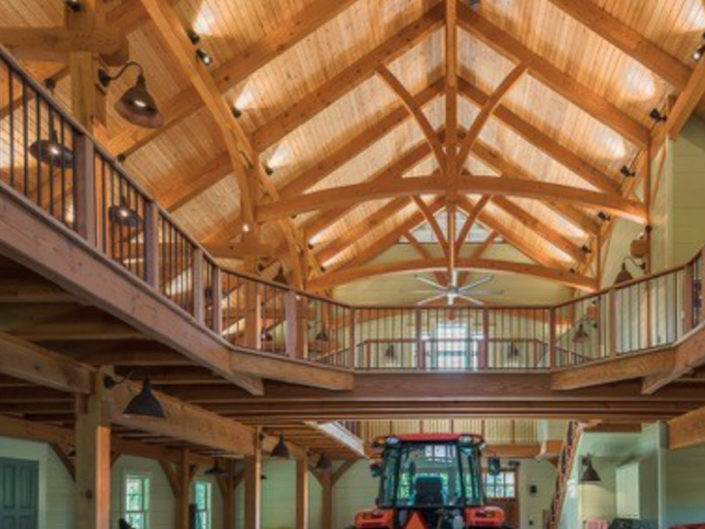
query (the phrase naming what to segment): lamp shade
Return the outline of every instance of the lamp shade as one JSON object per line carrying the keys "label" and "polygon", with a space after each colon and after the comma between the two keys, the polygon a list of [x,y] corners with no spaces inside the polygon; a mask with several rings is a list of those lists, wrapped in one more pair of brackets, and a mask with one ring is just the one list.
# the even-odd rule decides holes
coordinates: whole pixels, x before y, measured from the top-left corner
{"label": "lamp shade", "polygon": [[319,333],[318,332],[315,338],[317,342],[318,341],[325,342],[330,340],[330,338],[328,332],[324,326]]}
{"label": "lamp shade", "polygon": [[142,389],[140,393],[133,397],[124,410],[123,415],[127,417],[134,417],[158,419],[165,419],[166,415],[159,401],[153,393],[150,380],[146,378],[143,383]]}
{"label": "lamp shade", "polygon": [[325,453],[323,452],[320,456],[315,468],[320,471],[329,470],[332,466],[330,461],[327,457]]}
{"label": "lamp shade", "polygon": [[284,440],[284,436],[280,435],[277,443],[272,450],[270,455],[275,458],[286,459],[290,459],[291,455],[289,449]]}
{"label": "lamp shade", "polygon": [[73,152],[60,142],[56,130],[52,127],[50,131],[48,139],[39,139],[31,144],[29,148],[29,153],[37,160],[43,163],[59,168],[72,168],[74,160]]}
{"label": "lamp shade", "polygon": [[218,459],[216,459],[213,467],[207,469],[204,473],[207,475],[215,476],[219,476],[224,475],[228,473],[228,471],[220,467]]}
{"label": "lamp shade", "polygon": [[615,284],[619,284],[633,280],[632,274],[627,270],[626,263],[622,263],[622,267],[615,280]]}
{"label": "lamp shade", "polygon": [[154,129],[162,127],[164,123],[164,119],[159,111],[155,101],[147,89],[145,77],[140,73],[134,86],[127,90],[115,104],[115,109],[119,115],[128,121],[141,127]]}
{"label": "lamp shade", "polygon": [[139,227],[141,220],[140,216],[134,209],[130,208],[126,198],[123,196],[118,204],[109,207],[108,212],[109,219],[114,223],[124,227],[133,228]]}
{"label": "lamp shade", "polygon": [[589,454],[583,458],[582,463],[583,466],[580,478],[580,483],[597,483],[601,481],[600,477],[594,468],[592,464],[591,456]]}
{"label": "lamp shade", "polygon": [[590,341],[590,335],[586,331],[582,322],[579,326],[572,339],[573,343],[585,343]]}

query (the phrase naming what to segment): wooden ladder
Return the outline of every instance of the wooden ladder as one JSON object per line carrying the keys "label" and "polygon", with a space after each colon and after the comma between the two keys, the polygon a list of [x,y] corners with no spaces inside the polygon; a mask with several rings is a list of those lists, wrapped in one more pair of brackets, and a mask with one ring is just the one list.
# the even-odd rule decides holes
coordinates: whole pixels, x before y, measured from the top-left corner
{"label": "wooden ladder", "polygon": [[577,452],[579,441],[583,431],[584,426],[579,421],[570,421],[568,425],[562,447],[559,456],[557,464],[558,472],[553,500],[551,506],[547,529],[557,529],[559,524],[561,514],[568,482]]}

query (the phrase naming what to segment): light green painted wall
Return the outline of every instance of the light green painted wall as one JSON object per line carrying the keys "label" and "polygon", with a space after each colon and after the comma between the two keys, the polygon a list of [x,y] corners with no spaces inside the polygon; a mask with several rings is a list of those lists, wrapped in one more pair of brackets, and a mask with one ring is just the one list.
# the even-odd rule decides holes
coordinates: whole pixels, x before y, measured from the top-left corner
{"label": "light green painted wall", "polygon": [[[540,529],[544,527],[543,522],[545,513],[549,511],[555,488],[556,471],[554,466],[546,461],[522,460],[518,473],[518,488],[520,500],[520,529]],[[534,495],[530,495],[529,491],[530,485],[535,485],[538,492]]]}
{"label": "light green painted wall", "polygon": [[666,527],[679,524],[696,523],[705,523],[705,444],[675,451],[669,451],[666,455]]}

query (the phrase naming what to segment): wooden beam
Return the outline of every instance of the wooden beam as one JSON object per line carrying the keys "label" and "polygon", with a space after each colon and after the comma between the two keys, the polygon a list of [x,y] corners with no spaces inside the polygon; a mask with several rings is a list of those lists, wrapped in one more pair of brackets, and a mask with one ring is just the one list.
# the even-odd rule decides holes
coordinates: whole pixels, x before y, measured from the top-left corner
{"label": "wooden beam", "polygon": [[[319,290],[370,277],[381,275],[429,271],[444,269],[446,264],[444,259],[431,259],[384,263],[348,268],[338,271],[327,273],[310,281],[310,288]],[[562,283],[588,292],[596,290],[597,286],[593,279],[565,271],[553,269],[538,265],[506,261],[483,259],[467,259],[459,258],[457,264],[458,269],[480,270],[524,274]]]}
{"label": "wooden beam", "polygon": [[468,214],[464,224],[459,232],[457,239],[454,243],[456,248],[456,254],[459,253],[461,248],[468,236],[479,215],[491,198],[489,195],[484,195]]}
{"label": "wooden beam", "polygon": [[93,370],[68,358],[6,333],[0,331],[0,372],[30,382],[65,392],[89,394],[92,390]]}
{"label": "wooden beam", "polygon": [[369,52],[312,92],[308,94],[267,123],[258,128],[253,134],[253,142],[257,151],[262,152],[311,119],[316,115],[372,76],[380,64],[388,64],[413,47],[442,25],[443,19],[443,5],[437,5],[419,19],[407,26],[373,50]]}
{"label": "wooden beam", "polygon": [[259,431],[255,431],[253,435],[254,449],[252,453],[245,458],[245,473],[244,477],[245,493],[245,500],[244,504],[245,514],[245,521],[244,525],[245,529],[260,529],[261,511],[261,485],[262,463],[262,453],[260,447],[260,438]]}
{"label": "wooden beam", "polygon": [[68,453],[65,448],[58,444],[54,443],[49,443],[52,450],[59,459],[69,475],[74,482],[76,478],[75,467],[74,461],[70,457],[69,459]]}
{"label": "wooden beam", "polygon": [[445,160],[446,156],[442,146],[434,129],[426,117],[418,103],[414,99],[412,95],[394,75],[384,66],[377,67],[377,72],[386,85],[401,99],[408,112],[414,117],[416,122],[419,126],[426,140],[429,144],[441,170],[444,170],[446,165]]}
{"label": "wooden beam", "polygon": [[38,60],[58,62],[67,62],[69,52],[87,52],[103,56],[107,64],[114,66],[122,65],[129,60],[129,51],[128,42],[125,36],[121,31],[106,29],[87,31],[78,31],[62,27],[6,27],[0,27],[0,43],[11,49],[14,55],[23,60]]}
{"label": "wooden beam", "polygon": [[668,449],[675,450],[705,443],[705,406],[672,419],[668,423]]}
{"label": "wooden beam", "polygon": [[651,351],[637,355],[611,358],[597,362],[591,362],[585,365],[580,365],[552,372],[551,377],[551,389],[564,391],[611,383],[665,373],[672,369],[674,362],[674,354],[672,348],[668,347],[664,349]]}
{"label": "wooden beam", "polygon": [[677,139],[681,131],[705,93],[705,61],[701,60],[698,63],[682,93],[678,97],[675,104],[668,115],[666,125],[669,137],[673,140]]}
{"label": "wooden beam", "polygon": [[168,419],[160,421],[150,420],[136,416],[127,416],[122,413],[134,396],[141,392],[141,386],[131,382],[125,382],[114,387],[110,393],[112,400],[111,418],[113,423],[147,432],[187,441],[199,445],[206,446],[235,455],[251,455],[254,451],[253,430],[233,420],[224,418],[214,413],[159,392],[154,392]]}
{"label": "wooden beam", "polygon": [[361,457],[365,457],[364,444],[361,439],[356,436],[336,422],[319,423],[317,422],[306,422],[306,424],[317,431],[322,433],[337,444],[341,445],[351,452]]}
{"label": "wooden beam", "polygon": [[[484,176],[472,176],[458,179],[458,191],[471,194],[515,196],[564,202],[609,212],[615,216],[624,218],[643,224],[646,220],[646,211],[644,205],[639,201],[564,185],[545,182],[529,182],[522,180]],[[319,209],[328,209],[377,199],[428,194],[440,194],[446,190],[439,179],[426,176],[405,179],[400,182],[381,183],[372,185],[367,183],[348,185],[311,193],[295,198],[262,205],[257,211],[257,219],[262,222]]]}
{"label": "wooden beam", "polygon": [[523,76],[527,69],[526,64],[519,64],[509,73],[495,90],[492,95],[488,98],[466,134],[460,145],[459,160],[461,166],[464,165],[475,143],[478,139],[481,132],[487,122],[506,95],[512,88]]}
{"label": "wooden beam", "polygon": [[459,4],[459,23],[461,27],[488,45],[514,61],[528,65],[530,75],[550,88],[595,118],[608,126],[642,149],[647,148],[650,132],[646,127],[618,108],[607,99],[597,94],[590,88],[580,83],[547,60],[529,49],[518,40],[490,22],[465,4]]}
{"label": "wooden beam", "polygon": [[[213,77],[220,92],[225,93],[244,81],[251,75],[324,25],[356,2],[356,0],[314,0],[311,4],[268,31],[264,36],[241,51],[214,70]],[[181,122],[202,108],[197,96],[193,88],[187,88],[173,97],[163,105],[163,112],[166,118],[166,124],[161,130],[155,131],[128,126],[110,141],[109,148],[113,153],[131,153],[153,140],[156,136]],[[122,2],[133,6],[129,9],[125,8],[122,13],[114,13],[124,18],[144,12],[144,20],[149,18],[140,4],[132,0]],[[173,5],[177,0],[168,0]]]}
{"label": "wooden beam", "polygon": [[[618,182],[542,131],[526,121],[505,106],[499,105],[495,110],[493,115],[501,122],[525,140],[573,172],[587,183],[599,190],[609,193],[620,193],[620,186]],[[489,95],[461,78],[460,83],[461,93],[478,106],[484,107],[490,99]],[[477,155],[477,148],[473,148],[472,152]]]}
{"label": "wooden beam", "polygon": [[0,435],[8,437],[41,442],[52,443],[62,447],[73,446],[75,441],[74,430],[59,427],[49,424],[24,420],[4,415],[0,415]]}
{"label": "wooden beam", "polygon": [[593,0],[574,2],[570,0],[549,0],[557,7],[586,27],[591,30],[671,84],[678,90],[683,90],[688,80],[691,71],[676,58],[669,54],[656,44],[603,9]]}
{"label": "wooden beam", "polygon": [[309,524],[308,520],[309,516],[309,476],[308,461],[305,459],[296,459],[296,529],[309,529]]}
{"label": "wooden beam", "polygon": [[434,233],[438,241],[438,243],[446,255],[448,255],[449,241],[446,240],[446,237],[437,221],[433,212],[429,206],[420,196],[416,195],[411,198],[422,214],[425,220],[429,225]]}

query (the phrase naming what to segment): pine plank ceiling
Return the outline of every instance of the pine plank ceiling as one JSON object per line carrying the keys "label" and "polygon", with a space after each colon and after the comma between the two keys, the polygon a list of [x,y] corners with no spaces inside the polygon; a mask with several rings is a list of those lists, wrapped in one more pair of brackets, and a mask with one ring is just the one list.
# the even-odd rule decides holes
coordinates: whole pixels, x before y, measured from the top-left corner
{"label": "pine plank ceiling", "polygon": [[[208,70],[226,102],[241,113],[237,120],[272,174],[267,177],[278,190],[278,200],[260,183],[259,205],[264,212],[271,203],[295,206],[300,196],[316,192],[328,201],[336,188],[362,183],[369,192],[335,204],[318,202],[279,214],[295,225],[300,252],[311,253],[305,276],[311,280],[374,262],[390,251],[400,259],[422,259],[424,250],[392,252],[406,233],[428,221],[429,213],[457,208],[478,221],[494,240],[460,246],[428,244],[427,253],[447,260],[451,270],[454,259],[496,255],[593,277],[597,272],[594,262],[597,235],[608,228],[596,215],[605,208],[616,218],[624,202],[638,203],[632,180],[619,174],[623,165],[643,174],[648,143],[655,124],[648,114],[653,107],[667,112],[670,97],[682,93],[695,65],[690,57],[705,28],[705,8],[701,0],[585,0],[482,0],[478,3],[419,0],[163,0],[162,9],[174,9],[183,27],[195,30],[214,61]],[[110,1],[110,23],[129,32],[131,58],[145,67],[149,86],[166,118],[167,125],[157,132],[138,128],[119,117],[111,105],[135,80],[127,75],[108,90],[107,146],[112,153],[125,155],[124,167],[175,216],[182,226],[230,265],[241,266],[241,259],[226,246],[241,239],[240,191],[219,129],[139,0]],[[540,191],[483,195],[470,188],[426,189],[414,196],[396,193],[397,182],[419,176],[443,182],[470,175],[527,180]],[[0,17],[6,25],[48,25],[63,16],[63,3],[56,0],[11,0],[0,5]],[[294,266],[281,222],[269,219],[261,225],[260,238],[275,251],[262,262],[276,272],[280,262],[289,273]],[[57,97],[67,103],[71,99],[62,64],[26,63],[36,76],[58,78]],[[542,183],[565,185],[595,196],[593,201],[559,200],[542,195]],[[465,162],[452,145],[457,134],[462,145],[467,130],[478,135]],[[366,290],[385,285],[386,277],[372,277],[363,282]],[[620,207],[596,206],[606,196]],[[446,38],[457,39],[457,46],[448,53]],[[450,158],[463,165],[453,172]]]}

